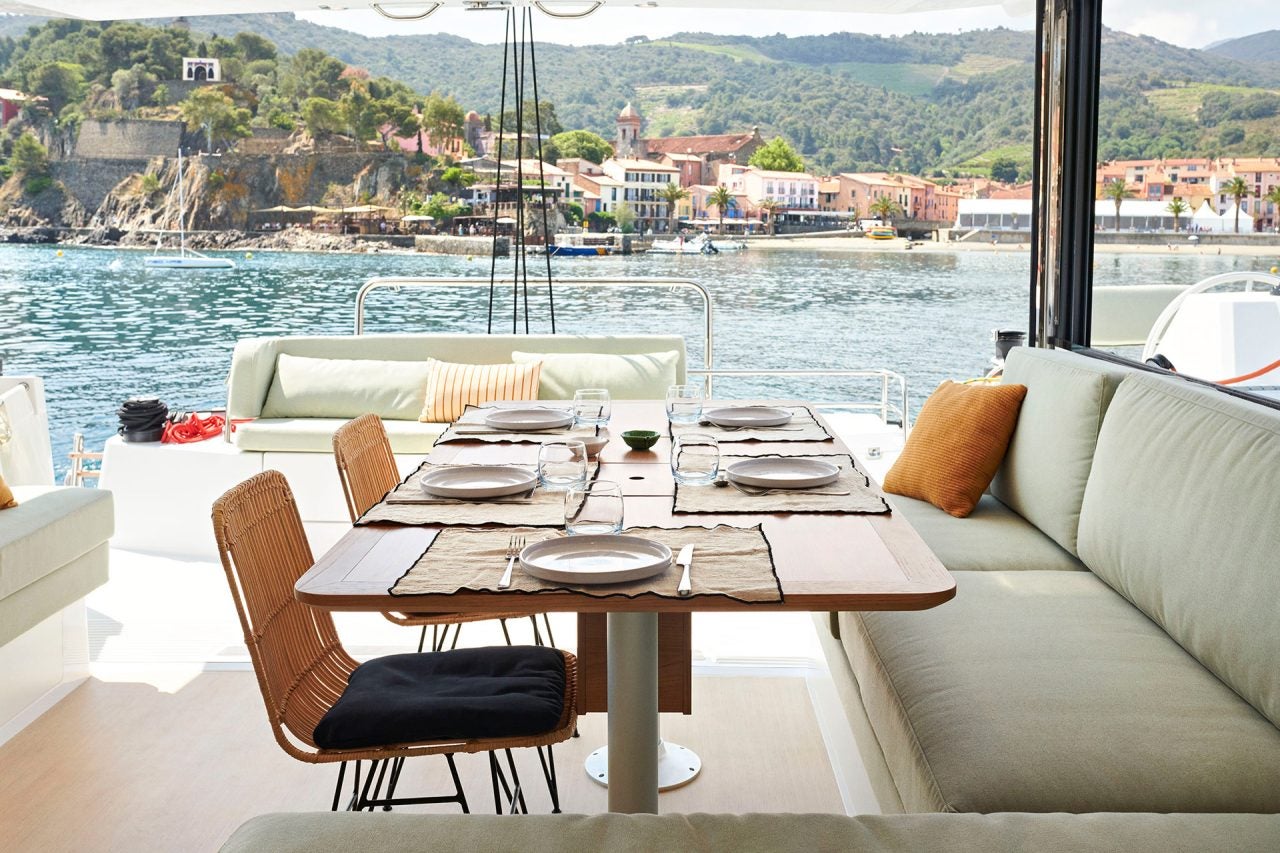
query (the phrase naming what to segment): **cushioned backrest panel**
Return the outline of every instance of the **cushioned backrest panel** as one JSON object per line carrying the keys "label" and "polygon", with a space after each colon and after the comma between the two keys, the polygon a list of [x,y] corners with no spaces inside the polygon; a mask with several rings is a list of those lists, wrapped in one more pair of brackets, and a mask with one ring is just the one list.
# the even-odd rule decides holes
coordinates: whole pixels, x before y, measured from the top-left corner
{"label": "cushioned backrest panel", "polygon": [[510,362],[512,350],[547,352],[590,352],[616,354],[636,354],[676,350],[680,353],[677,381],[683,382],[686,375],[686,355],[683,337],[671,335],[600,336],[538,335],[423,334],[415,335],[316,336],[243,339],[236,344],[229,379],[228,406],[232,418],[260,417],[273,378],[277,357],[281,354],[318,358],[424,361],[428,358],[454,362],[488,364]]}
{"label": "cushioned backrest panel", "polygon": [[1087,566],[1164,628],[1169,635],[1268,718],[1280,726],[1280,526],[1275,515],[1280,488],[1280,412],[1239,400],[1220,392],[1164,377],[1134,374],[1120,385],[1103,423],[1081,513],[1078,553]]}
{"label": "cushioned backrest panel", "polygon": [[682,354],[674,350],[633,355],[599,354],[593,353],[553,354],[517,351],[512,352],[512,359],[519,365],[541,360],[542,364],[539,398],[545,400],[573,399],[576,390],[587,388],[605,388],[613,400],[662,400],[670,386],[678,383],[677,373]]}
{"label": "cushioned backrest panel", "polygon": [[282,353],[277,360],[275,374],[261,412],[263,418],[354,418],[366,413],[374,413],[385,419],[416,420],[422,409],[430,372],[430,361],[317,358],[308,358]]}
{"label": "cushioned backrest panel", "polygon": [[1127,371],[1102,361],[1064,351],[1022,347],[1013,349],[1007,359],[1004,382],[1027,385],[1028,390],[1005,459],[989,489],[992,494],[1071,553],[1076,554],[1080,508],[1103,416],[1116,388]]}

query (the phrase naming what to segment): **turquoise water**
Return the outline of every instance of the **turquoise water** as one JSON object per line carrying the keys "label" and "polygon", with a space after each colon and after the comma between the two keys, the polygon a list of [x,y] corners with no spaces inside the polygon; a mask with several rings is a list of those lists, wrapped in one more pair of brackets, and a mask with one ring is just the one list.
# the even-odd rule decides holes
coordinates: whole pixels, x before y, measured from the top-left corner
{"label": "turquoise water", "polygon": [[[258,252],[250,259],[233,252],[239,267],[231,273],[145,271],[142,253],[92,249],[4,246],[0,248],[0,356],[5,374],[35,374],[45,377],[56,468],[62,470],[75,431],[96,448],[116,430],[115,410],[126,397],[154,393],[176,410],[222,406],[232,346],[241,337],[295,334],[351,334],[356,291],[374,275],[489,276],[488,260],[401,254],[357,255]],[[712,291],[716,314],[715,360],[720,367],[892,368],[907,375],[914,411],[941,379],[978,375],[988,367],[991,329],[1027,327],[1028,260],[1025,254],[897,252],[880,253],[756,252],[711,257],[645,256],[555,260],[558,276],[693,277]],[[563,289],[556,293],[557,330],[574,333],[681,333],[690,342],[691,364],[702,363],[702,321],[697,297],[664,291],[610,292]],[[485,331],[487,288],[379,293],[369,300],[367,332]],[[1268,268],[1275,259],[1216,256],[1099,255],[1098,283],[1193,282],[1216,272]],[[745,382],[720,387],[720,394],[782,394],[838,396],[814,387]],[[531,286],[531,329],[547,332],[544,291]],[[510,331],[510,293],[500,294],[495,331]]]}

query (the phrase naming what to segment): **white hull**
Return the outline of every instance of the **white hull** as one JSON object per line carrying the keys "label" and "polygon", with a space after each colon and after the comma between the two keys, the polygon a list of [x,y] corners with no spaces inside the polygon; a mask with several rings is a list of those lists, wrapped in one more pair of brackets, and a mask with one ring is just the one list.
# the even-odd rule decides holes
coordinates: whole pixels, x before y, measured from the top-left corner
{"label": "white hull", "polygon": [[157,256],[147,257],[144,262],[146,267],[157,269],[235,269],[235,263],[229,259],[215,258],[188,255],[171,257]]}

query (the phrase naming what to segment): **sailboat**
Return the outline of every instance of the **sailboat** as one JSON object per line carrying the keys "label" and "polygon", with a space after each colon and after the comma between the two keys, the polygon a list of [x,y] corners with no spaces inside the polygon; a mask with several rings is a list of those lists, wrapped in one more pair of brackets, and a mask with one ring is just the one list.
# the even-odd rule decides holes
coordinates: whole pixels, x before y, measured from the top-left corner
{"label": "sailboat", "polygon": [[157,239],[156,253],[145,258],[144,263],[147,268],[160,269],[235,269],[235,264],[231,259],[209,257],[192,249],[188,249],[185,244],[185,200],[183,184],[184,173],[182,149],[180,145],[178,152],[177,186],[179,211],[178,218],[178,230],[180,242],[178,255],[161,254],[161,240]]}

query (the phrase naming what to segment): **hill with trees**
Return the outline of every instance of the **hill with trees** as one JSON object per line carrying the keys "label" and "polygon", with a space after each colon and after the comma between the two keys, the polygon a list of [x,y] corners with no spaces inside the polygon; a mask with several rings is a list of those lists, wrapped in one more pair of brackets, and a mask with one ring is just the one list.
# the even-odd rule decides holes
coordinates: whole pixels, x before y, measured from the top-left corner
{"label": "hill with trees", "polygon": [[[682,33],[661,40],[629,39],[627,43],[575,47],[546,43],[537,48],[539,84],[555,132],[586,130],[612,139],[616,113],[630,100],[646,115],[646,135],[715,134],[759,128],[766,137],[783,136],[812,171],[893,170],[922,174],[989,173],[993,165],[1029,175],[1032,129],[1034,34],[997,29],[952,34],[787,36],[753,37]],[[501,45],[480,45],[449,34],[369,37],[280,15],[190,18],[192,45],[222,59],[229,77],[255,96],[235,105],[251,111],[250,124],[283,126],[304,121],[318,130],[354,129],[351,98],[346,117],[334,105],[347,95],[338,65],[370,75],[365,85],[384,125],[406,117],[384,102],[402,105],[430,97],[497,117],[502,73]],[[1267,33],[1204,50],[1183,49],[1149,37],[1105,31],[1102,56],[1099,153],[1102,158],[1243,155],[1280,156],[1280,64],[1255,60],[1242,44]],[[117,70],[153,74],[176,61],[170,36],[158,37],[123,57],[110,30],[135,24],[104,26],[96,53],[64,24],[46,23],[38,36],[20,30],[18,19],[0,19],[0,32],[11,32],[11,41],[0,38],[0,79],[22,86],[35,83],[58,99],[82,85],[111,87]],[[143,101],[148,78],[122,81],[114,107]],[[274,51],[274,59],[250,50],[239,34],[251,34]],[[55,61],[82,66],[83,82],[70,69],[39,67]]]}

